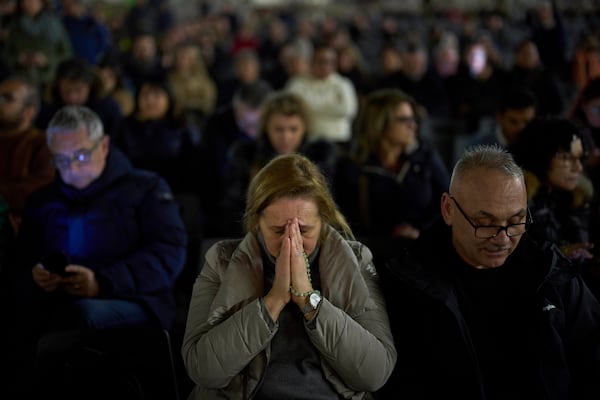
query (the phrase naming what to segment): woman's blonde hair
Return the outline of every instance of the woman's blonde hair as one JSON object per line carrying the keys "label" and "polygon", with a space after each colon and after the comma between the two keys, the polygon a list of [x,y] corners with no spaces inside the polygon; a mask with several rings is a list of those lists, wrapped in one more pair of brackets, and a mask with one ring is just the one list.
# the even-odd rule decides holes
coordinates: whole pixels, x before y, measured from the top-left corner
{"label": "woman's blonde hair", "polygon": [[358,163],[362,163],[366,161],[370,154],[378,150],[383,137],[388,127],[392,121],[397,107],[403,103],[409,103],[416,115],[416,103],[412,97],[398,89],[386,89],[377,90],[367,95],[363,100],[359,114],[356,121],[355,130],[355,135],[356,145],[353,151],[353,157]]}
{"label": "woman's blonde hair", "polygon": [[315,202],[319,211],[319,215],[324,225],[328,224],[341,233],[346,239],[354,239],[352,231],[345,218],[339,211],[332,196],[325,178],[317,166],[307,158],[298,154],[288,154],[275,157],[260,170],[250,183],[247,194],[246,208],[244,216],[244,227],[246,232],[258,233],[260,216],[264,209],[277,200],[283,198],[298,198],[309,199]]}

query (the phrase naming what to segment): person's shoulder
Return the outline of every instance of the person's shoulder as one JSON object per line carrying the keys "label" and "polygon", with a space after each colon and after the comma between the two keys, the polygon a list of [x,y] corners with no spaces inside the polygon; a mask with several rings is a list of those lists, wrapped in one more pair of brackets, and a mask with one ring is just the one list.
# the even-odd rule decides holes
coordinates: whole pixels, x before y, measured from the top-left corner
{"label": "person's shoulder", "polygon": [[259,245],[252,234],[248,234],[241,238],[226,237],[222,238],[214,238],[204,250],[203,265],[207,266],[222,273],[231,265],[237,264],[243,262],[247,262],[248,258],[256,257],[256,252]]}
{"label": "person's shoulder", "polygon": [[22,131],[20,140],[28,142],[28,145],[34,148],[43,147],[47,147],[45,131],[43,131],[34,126],[33,126],[23,131]]}
{"label": "person's shoulder", "polygon": [[408,154],[408,158],[413,162],[419,163],[426,168],[430,168],[439,166],[443,166],[447,173],[447,167],[444,163],[443,159],[443,155],[439,148],[433,144],[430,140],[426,139],[420,139],[418,146],[413,152]]}
{"label": "person's shoulder", "polygon": [[531,268],[535,268],[543,270],[547,273],[552,269],[568,273],[570,277],[573,265],[561,252],[557,244],[549,240],[537,238],[527,233],[525,233],[513,253],[506,262],[516,262],[527,265]]}
{"label": "person's shoulder", "polygon": [[171,191],[166,181],[162,176],[155,172],[150,170],[137,168],[132,168],[127,175],[129,180],[141,190],[145,189],[148,190]]}
{"label": "person's shoulder", "polygon": [[440,154],[438,147],[434,145],[434,143],[428,138],[419,138],[418,145],[413,152],[414,156],[421,157],[430,158],[435,155]]}
{"label": "person's shoulder", "polygon": [[347,86],[349,88],[354,89],[354,85],[350,79],[338,73],[335,73],[330,75],[327,79],[327,81],[339,85]]}
{"label": "person's shoulder", "polygon": [[[396,254],[390,261],[393,264],[403,264],[412,268],[421,268],[421,266],[431,264],[434,266],[442,260],[447,261],[449,256],[453,251],[452,249],[451,228],[440,218],[433,223],[430,227],[422,231],[419,237],[415,240],[405,241],[400,245]],[[432,252],[432,248],[437,250]]]}
{"label": "person's shoulder", "polygon": [[299,88],[312,83],[313,81],[309,75],[297,75],[289,78],[286,83],[285,88],[286,90],[290,90],[293,91]]}
{"label": "person's shoulder", "polygon": [[305,147],[304,152],[307,156],[317,162],[324,160],[337,159],[339,155],[338,148],[335,144],[330,141],[323,139],[319,139],[307,143]]}
{"label": "person's shoulder", "polygon": [[65,30],[63,21],[61,17],[54,13],[50,11],[46,10],[42,11],[37,19],[38,23],[41,25],[45,24],[52,28],[57,28],[60,32]]}
{"label": "person's shoulder", "polygon": [[116,99],[109,95],[103,95],[101,96],[97,96],[90,100],[90,104],[88,104],[89,107],[100,113],[105,112],[109,112],[112,114],[117,114],[121,115],[120,109]]}
{"label": "person's shoulder", "polygon": [[109,163],[112,175],[111,184],[112,190],[128,190],[132,196],[141,195],[150,191],[171,192],[167,182],[163,177],[154,171],[138,168],[134,168],[130,161],[122,150],[115,146],[111,146],[110,149]]}
{"label": "person's shoulder", "polygon": [[230,152],[231,152],[232,159],[238,160],[242,160],[251,161],[258,151],[258,143],[255,141],[236,141],[231,144]]}
{"label": "person's shoulder", "polygon": [[229,260],[236,249],[238,249],[243,240],[242,238],[221,238],[213,243],[206,251],[206,260]]}

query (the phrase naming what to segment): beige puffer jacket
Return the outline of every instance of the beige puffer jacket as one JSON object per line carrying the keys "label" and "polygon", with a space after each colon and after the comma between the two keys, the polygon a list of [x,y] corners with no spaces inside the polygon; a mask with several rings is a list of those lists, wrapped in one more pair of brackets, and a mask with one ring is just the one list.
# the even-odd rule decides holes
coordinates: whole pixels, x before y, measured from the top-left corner
{"label": "beige puffer jacket", "polygon": [[[182,349],[183,359],[189,375],[196,385],[188,399],[240,399],[251,398],[261,380],[270,356],[270,341],[277,332],[279,324],[271,331],[263,316],[259,298],[264,295],[262,258],[259,243],[255,235],[249,234],[242,240],[226,240],[217,243],[208,250],[204,266],[194,285]],[[322,366],[325,376],[343,398],[354,399],[368,398],[368,393],[376,391],[386,382],[395,365],[396,355],[385,305],[380,289],[370,250],[360,243],[346,240],[331,227],[326,226],[322,235],[319,263],[323,300],[317,316],[311,321],[305,323],[305,329],[311,341],[321,353]]]}

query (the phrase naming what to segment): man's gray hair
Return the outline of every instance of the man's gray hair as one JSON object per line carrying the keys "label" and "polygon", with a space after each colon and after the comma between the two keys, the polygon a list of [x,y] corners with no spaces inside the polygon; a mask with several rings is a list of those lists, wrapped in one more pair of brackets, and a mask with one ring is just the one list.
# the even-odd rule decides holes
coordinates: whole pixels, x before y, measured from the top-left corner
{"label": "man's gray hair", "polygon": [[92,110],[84,106],[69,105],[61,108],[54,115],[49,123],[46,133],[47,137],[47,142],[50,146],[53,137],[58,134],[74,132],[82,128],[85,129],[90,140],[95,142],[101,138],[104,134],[103,124],[99,116]]}
{"label": "man's gray hair", "polygon": [[492,144],[490,145],[479,145],[467,148],[455,165],[453,169],[450,186],[452,186],[453,182],[458,181],[464,177],[467,173],[475,169],[488,169],[500,172],[510,177],[519,179],[523,179],[523,171],[513,158],[512,154],[498,144]]}

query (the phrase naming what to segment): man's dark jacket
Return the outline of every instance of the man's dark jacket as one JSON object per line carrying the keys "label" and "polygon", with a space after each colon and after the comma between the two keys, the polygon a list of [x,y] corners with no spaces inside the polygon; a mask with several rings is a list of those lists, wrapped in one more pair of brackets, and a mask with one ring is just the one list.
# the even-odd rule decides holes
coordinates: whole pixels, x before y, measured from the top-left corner
{"label": "man's dark jacket", "polygon": [[[459,306],[456,286],[453,282],[450,264],[457,256],[452,246],[450,229],[441,223],[419,238],[412,248],[406,249],[380,269],[383,287],[398,355],[396,369],[381,392],[382,398],[431,399],[446,398],[486,400],[480,368],[467,324]],[[523,343],[534,355],[536,371],[526,378],[537,394],[535,399],[600,399],[600,306],[567,259],[561,256],[555,245],[538,246],[525,233],[518,246],[501,268],[515,266],[523,270],[523,277],[538,279],[539,284],[533,281],[533,309],[528,323],[515,325],[512,329],[522,332]]]}
{"label": "man's dark jacket", "polygon": [[128,300],[144,305],[157,319],[164,328],[170,329],[175,319],[176,309],[174,294],[174,284],[184,266],[187,236],[179,213],[179,209],[166,182],[155,173],[134,169],[124,155],[117,148],[111,148],[104,171],[101,176],[84,189],[80,190],[65,184],[58,173],[56,181],[32,194],[27,205],[19,240],[23,250],[21,255],[24,268],[29,271],[38,262],[53,252],[62,251],[67,254],[71,263],[85,266],[93,270],[100,285],[100,297]]}

